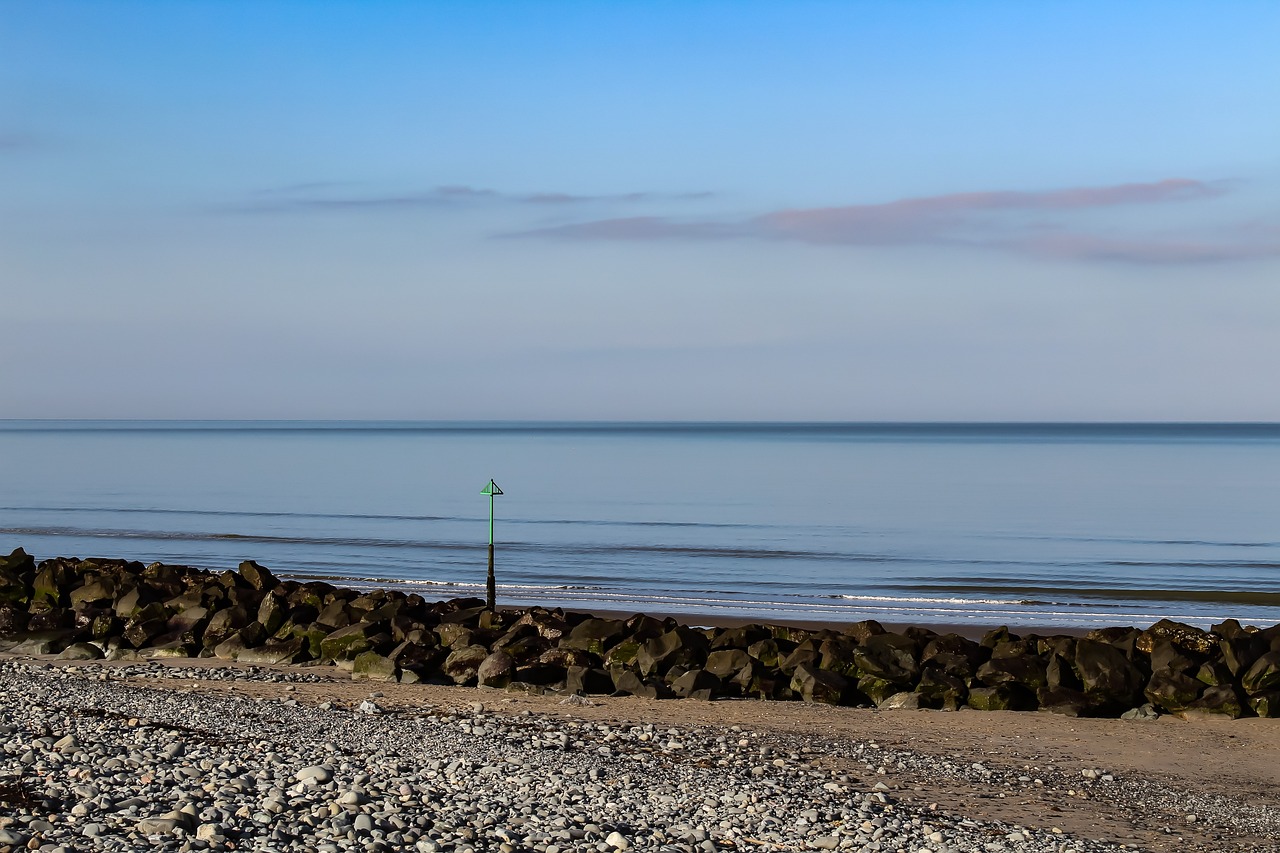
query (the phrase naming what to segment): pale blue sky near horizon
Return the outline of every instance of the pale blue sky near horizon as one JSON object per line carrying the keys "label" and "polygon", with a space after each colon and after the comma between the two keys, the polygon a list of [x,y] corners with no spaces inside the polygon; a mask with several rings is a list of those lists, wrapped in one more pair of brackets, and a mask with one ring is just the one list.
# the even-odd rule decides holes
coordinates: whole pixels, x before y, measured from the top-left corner
{"label": "pale blue sky near horizon", "polygon": [[1280,103],[1280,3],[750,2],[88,2],[0,0],[0,417],[814,420],[1280,420]]}

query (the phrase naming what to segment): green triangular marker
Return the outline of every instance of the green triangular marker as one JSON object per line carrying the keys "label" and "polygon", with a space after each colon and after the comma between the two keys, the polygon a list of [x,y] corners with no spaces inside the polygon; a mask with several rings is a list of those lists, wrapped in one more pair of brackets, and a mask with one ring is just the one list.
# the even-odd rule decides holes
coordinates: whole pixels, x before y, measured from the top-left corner
{"label": "green triangular marker", "polygon": [[484,488],[480,494],[490,496],[498,495],[502,495],[503,492],[492,479]]}

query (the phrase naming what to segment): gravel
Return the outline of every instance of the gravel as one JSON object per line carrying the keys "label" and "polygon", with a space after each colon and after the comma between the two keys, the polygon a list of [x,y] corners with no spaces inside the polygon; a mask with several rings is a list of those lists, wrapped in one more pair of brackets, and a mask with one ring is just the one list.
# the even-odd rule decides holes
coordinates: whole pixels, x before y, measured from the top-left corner
{"label": "gravel", "polygon": [[[352,707],[150,688],[120,680],[138,674],[189,680],[321,681],[310,673],[155,665],[54,667],[10,661],[0,663],[0,848],[58,851],[187,850],[317,851],[475,851],[560,853],[595,851],[845,850],[920,853],[1099,853],[1130,848],[1047,830],[965,818],[897,800],[883,782],[869,785],[825,765],[819,758],[834,755],[876,767],[906,768],[1002,789],[1053,783],[1099,788],[1112,797],[1159,797],[1159,789],[1127,782],[1102,768],[1084,774],[1048,769],[1013,775],[974,763],[884,749],[873,743],[831,742],[772,735],[760,739],[735,727],[670,728],[643,723],[609,724],[527,712],[517,715],[496,713],[477,702],[464,709],[385,710],[373,695]],[[1251,829],[1277,832],[1276,817],[1250,813]]]}

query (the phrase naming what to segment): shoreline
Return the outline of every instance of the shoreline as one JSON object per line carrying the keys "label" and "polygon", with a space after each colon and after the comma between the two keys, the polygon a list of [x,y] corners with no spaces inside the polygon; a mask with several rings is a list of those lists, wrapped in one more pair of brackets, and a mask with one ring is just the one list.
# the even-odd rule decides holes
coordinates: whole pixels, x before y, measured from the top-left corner
{"label": "shoreline", "polygon": [[[719,615],[670,609],[640,612],[606,608],[573,608],[565,607],[561,609],[587,613],[597,618],[626,620],[639,615],[661,620],[672,619],[683,625],[696,628],[738,628],[751,625],[765,624],[782,627],[791,627],[814,632],[823,631],[844,632],[852,626],[869,620],[846,621],[836,620],[780,619],[763,622],[757,619],[727,615]],[[909,628],[926,629],[941,634],[955,634],[968,639],[979,640],[991,631],[1006,628],[1020,636],[1059,636],[1084,637],[1093,629],[1076,627],[1017,625],[1011,627],[1008,623],[932,622],[926,621],[904,622],[874,620],[891,633],[901,633]],[[522,612],[528,608],[498,604],[498,609],[512,612]]]}

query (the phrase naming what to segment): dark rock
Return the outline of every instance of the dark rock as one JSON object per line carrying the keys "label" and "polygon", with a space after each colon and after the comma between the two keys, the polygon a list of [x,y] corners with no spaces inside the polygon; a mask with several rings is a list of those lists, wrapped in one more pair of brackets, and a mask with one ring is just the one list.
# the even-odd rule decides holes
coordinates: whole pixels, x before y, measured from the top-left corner
{"label": "dark rock", "polygon": [[257,621],[263,625],[267,634],[272,635],[276,633],[284,623],[288,615],[283,599],[274,594],[264,596],[257,611]]}
{"label": "dark rock", "polygon": [[[967,703],[968,690],[965,680],[937,667],[927,665],[922,668],[920,679],[915,691],[921,695],[925,707],[955,710]],[[954,653],[944,653],[950,655]]]}
{"label": "dark rock", "polygon": [[1114,707],[1117,712],[1140,704],[1147,676],[1114,645],[1086,639],[1078,640],[1076,647],[1075,669],[1079,676],[1084,691],[1098,707]]}
{"label": "dark rock", "polygon": [[1037,694],[1039,709],[1043,711],[1073,717],[1086,716],[1093,712],[1095,706],[1093,700],[1082,691],[1060,686],[1042,688]]}
{"label": "dark rock", "polygon": [[1206,688],[1204,684],[1186,674],[1166,669],[1154,672],[1144,691],[1146,698],[1155,706],[1167,712],[1178,712],[1192,704]]}
{"label": "dark rock", "polygon": [[1037,706],[1035,696],[1024,687],[1014,683],[1005,683],[997,686],[972,688],[969,692],[968,706],[979,710],[1033,710]]}
{"label": "dark rock", "polygon": [[255,561],[249,560],[241,563],[238,568],[239,574],[246,584],[253,589],[262,592],[275,587],[279,582],[266,567],[261,566]]}
{"label": "dark rock", "polygon": [[351,661],[358,655],[371,649],[374,645],[371,639],[377,628],[369,623],[359,622],[328,634],[320,643],[320,659],[328,661]]}
{"label": "dark rock", "polygon": [[616,689],[614,681],[606,670],[594,667],[576,666],[569,666],[565,672],[565,690],[570,693],[582,695],[605,694],[612,693]]}
{"label": "dark rock", "polygon": [[612,671],[615,692],[623,693],[651,699],[670,698],[675,695],[664,682],[649,682],[642,679],[636,672],[624,669]]}
{"label": "dark rock", "polygon": [[894,694],[902,691],[903,684],[872,675],[863,675],[856,683],[857,691],[871,700],[874,704],[878,705]]}
{"label": "dark rock", "polygon": [[984,634],[980,642],[981,646],[988,649],[994,649],[999,643],[1018,640],[1020,638],[1011,632],[1007,626],[1000,626],[989,631]]}
{"label": "dark rock", "polygon": [[1132,659],[1136,653],[1136,642],[1142,632],[1138,628],[1126,627],[1108,627],[1110,628],[1095,629],[1088,632],[1084,638],[1113,645]]}
{"label": "dark rock", "polygon": [[1224,664],[1232,675],[1238,677],[1247,671],[1268,649],[1264,638],[1257,633],[1247,633],[1242,630],[1219,640],[1219,649]]}
{"label": "dark rock", "polygon": [[679,626],[659,636],[647,640],[636,656],[635,663],[642,675],[664,674],[673,666],[678,664],[688,666],[696,662],[704,661],[709,647],[709,642],[705,635],[695,630]]}
{"label": "dark rock", "polygon": [[843,633],[860,644],[865,642],[870,637],[885,634],[886,630],[881,623],[875,620],[863,620],[849,625],[845,628]]}
{"label": "dark rock", "polygon": [[847,636],[838,636],[823,641],[819,647],[819,665],[822,669],[836,673],[848,678],[857,678],[859,674],[856,662],[854,658],[855,640]]}
{"label": "dark rock", "polygon": [[479,667],[490,654],[489,649],[482,645],[471,645],[453,648],[441,667],[442,673],[458,685],[470,683],[475,681]]}
{"label": "dark rock", "polygon": [[[240,662],[258,665],[278,665],[298,663],[310,659],[305,641],[301,637],[283,641],[274,641],[251,647],[243,647],[237,651],[235,659]],[[240,635],[242,638],[247,629],[242,629]]]}
{"label": "dark rock", "polygon": [[230,607],[213,614],[204,630],[201,641],[204,648],[213,648],[252,621],[243,607]]}
{"label": "dark rock", "polygon": [[353,680],[361,680],[391,682],[399,680],[399,669],[394,659],[371,650],[356,655],[352,662],[351,676]]}
{"label": "dark rock", "polygon": [[0,637],[19,635],[27,630],[29,617],[28,613],[20,607],[10,604],[0,605]]}
{"label": "dark rock", "polygon": [[560,648],[573,648],[588,652],[602,657],[608,649],[624,637],[627,625],[623,620],[590,618],[573,627],[568,637],[560,642]]}
{"label": "dark rock", "polygon": [[1224,716],[1234,720],[1244,715],[1248,707],[1237,691],[1233,686],[1213,686],[1207,688],[1201,697],[1189,704],[1181,714],[1186,717],[1205,716]]}
{"label": "dark rock", "polygon": [[909,686],[915,683],[919,676],[919,669],[916,657],[918,647],[913,641],[902,635],[887,633],[869,637],[854,650],[854,658],[860,672],[880,678],[900,685]]}
{"label": "dark rock", "polygon": [[1270,651],[1258,657],[1241,678],[1241,685],[1246,692],[1251,695],[1258,695],[1269,692],[1280,690],[1280,651]]}
{"label": "dark rock", "polygon": [[1193,671],[1199,666],[1203,659],[1198,655],[1193,659],[1185,651],[1166,639],[1155,640],[1149,654],[1150,666],[1153,672],[1162,671],[1189,673]]}
{"label": "dark rock", "polygon": [[102,650],[98,647],[92,644],[83,642],[78,642],[68,646],[58,655],[59,659],[66,660],[100,660],[105,656]]}
{"label": "dark rock", "polygon": [[707,656],[705,669],[720,679],[728,679],[750,664],[751,658],[745,651],[737,647],[731,647],[712,652]]}
{"label": "dark rock", "polygon": [[636,658],[641,648],[641,642],[632,637],[616,643],[603,655],[603,661],[606,668],[631,666],[636,663]]}
{"label": "dark rock", "polygon": [[502,651],[494,651],[483,660],[476,671],[476,677],[480,686],[491,687],[504,687],[511,682],[516,665],[514,659],[508,654]]}
{"label": "dark rock", "polygon": [[566,680],[567,674],[566,668],[555,665],[539,663],[534,663],[526,666],[517,666],[512,679],[513,684],[517,682],[540,686],[548,686],[562,683]]}
{"label": "dark rock", "polygon": [[844,704],[850,692],[850,683],[846,678],[836,673],[828,671],[806,664],[800,664],[792,675],[790,689],[800,695],[804,702],[834,705]]}
{"label": "dark rock", "polygon": [[1044,660],[1034,655],[1026,654],[1020,657],[995,657],[980,666],[976,673],[976,678],[991,687],[1006,684],[1021,685],[1032,693],[1047,686],[1047,666]]}
{"label": "dark rock", "polygon": [[1210,687],[1225,686],[1234,686],[1235,678],[1223,660],[1209,660],[1204,663],[1195,674],[1195,678]]}
{"label": "dark rock", "polygon": [[538,659],[538,663],[559,666],[566,668],[579,667],[590,667],[598,664],[598,657],[578,649],[570,649],[555,647],[543,652]]}
{"label": "dark rock", "polygon": [[726,629],[712,641],[710,648],[714,650],[729,649],[739,649],[746,650],[753,644],[771,637],[769,630],[763,626],[756,624],[750,624]]}
{"label": "dark rock", "polygon": [[1258,717],[1271,718],[1280,717],[1280,690],[1249,697],[1248,703],[1251,709]]}
{"label": "dark rock", "polygon": [[750,656],[768,667],[776,667],[781,662],[782,656],[780,648],[776,640],[771,637],[754,643],[749,646],[747,651]]}
{"label": "dark rock", "polygon": [[114,601],[116,593],[116,584],[110,577],[102,577],[75,589],[71,590],[69,598],[72,609],[80,609],[88,605],[94,605]]}
{"label": "dark rock", "polygon": [[709,700],[721,691],[721,679],[705,669],[694,669],[685,673],[671,683],[671,687],[674,693],[681,698],[691,698]]}
{"label": "dark rock", "polygon": [[788,675],[792,675],[800,665],[811,665],[818,668],[819,655],[817,644],[812,640],[805,640],[797,645],[778,665],[779,670]]}
{"label": "dark rock", "polygon": [[1156,642],[1166,640],[1183,650],[1201,656],[1207,656],[1217,648],[1217,638],[1208,632],[1192,626],[1166,619],[1162,619],[1140,634],[1135,643],[1136,649],[1150,656]]}

